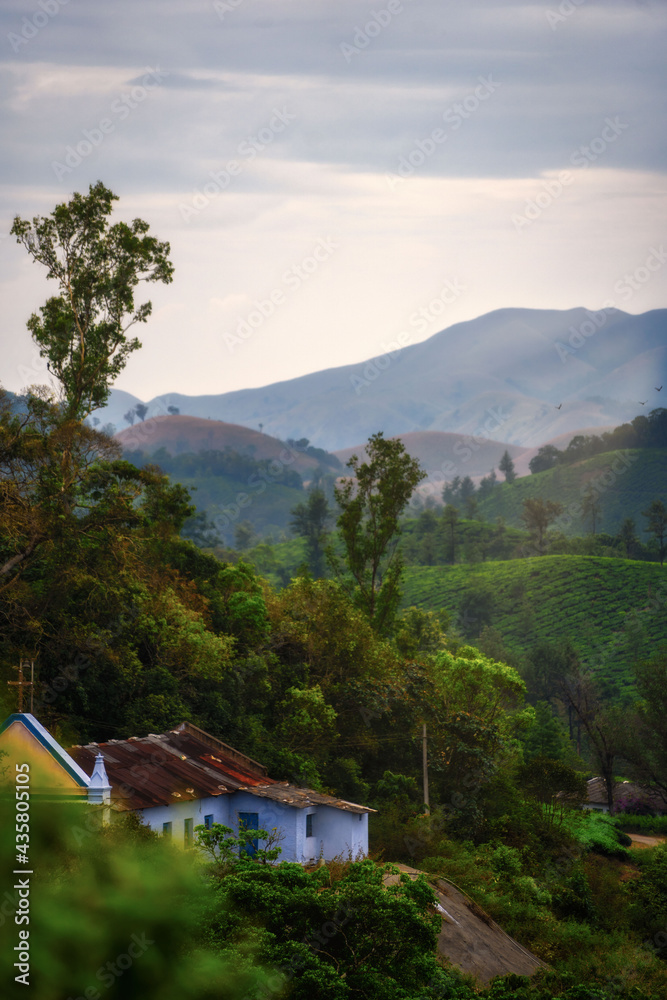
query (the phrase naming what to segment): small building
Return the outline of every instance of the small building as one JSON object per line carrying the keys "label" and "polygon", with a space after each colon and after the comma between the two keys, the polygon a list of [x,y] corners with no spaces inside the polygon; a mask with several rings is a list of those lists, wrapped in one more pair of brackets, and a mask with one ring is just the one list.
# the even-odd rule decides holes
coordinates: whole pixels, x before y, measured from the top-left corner
{"label": "small building", "polygon": [[[90,801],[104,801],[115,813],[134,811],[151,829],[185,847],[193,846],[196,826],[220,823],[237,832],[240,827],[276,831],[280,839],[281,859],[305,863],[341,856],[354,858],[368,854],[368,807],[270,778],[264,766],[186,721],[169,732],[62,749],[31,714],[12,715],[0,729],[0,749],[8,749],[6,733],[12,737],[12,758],[23,753],[44,773],[46,783],[59,781]],[[68,774],[68,783],[60,772]]]}
{"label": "small building", "polygon": [[[656,789],[643,787],[630,781],[616,782],[614,788],[614,812],[644,812],[662,815],[667,813],[667,802],[663,794]],[[584,804],[584,808],[594,811],[603,812],[609,812],[606,786],[603,777],[594,777],[587,781],[587,800]]]}

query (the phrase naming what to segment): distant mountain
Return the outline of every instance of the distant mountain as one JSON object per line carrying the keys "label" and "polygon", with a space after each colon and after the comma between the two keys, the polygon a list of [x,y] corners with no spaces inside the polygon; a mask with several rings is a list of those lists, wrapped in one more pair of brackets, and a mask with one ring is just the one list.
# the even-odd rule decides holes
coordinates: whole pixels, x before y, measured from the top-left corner
{"label": "distant mountain", "polygon": [[[279,439],[307,437],[317,446],[332,450],[347,448],[382,429],[387,437],[414,431],[440,431],[484,437],[528,448],[536,447],[557,436],[576,432],[582,427],[616,426],[641,413],[660,402],[653,386],[667,383],[667,310],[658,310],[635,316],[613,309],[596,313],[582,308],[562,310],[502,309],[445,329],[421,343],[394,350],[389,344],[386,353],[364,363],[329,369],[264,387],[214,395],[191,397],[172,392],[150,401],[149,416],[166,414],[168,405],[178,406],[181,413],[263,429]],[[97,414],[105,423],[110,406]]]}
{"label": "distant mountain", "polygon": [[129,393],[122,390],[112,389],[109,400],[105,407],[94,412],[93,417],[100,420],[100,426],[111,423],[117,433],[129,425],[125,420],[124,415],[142,401],[137,397]]}

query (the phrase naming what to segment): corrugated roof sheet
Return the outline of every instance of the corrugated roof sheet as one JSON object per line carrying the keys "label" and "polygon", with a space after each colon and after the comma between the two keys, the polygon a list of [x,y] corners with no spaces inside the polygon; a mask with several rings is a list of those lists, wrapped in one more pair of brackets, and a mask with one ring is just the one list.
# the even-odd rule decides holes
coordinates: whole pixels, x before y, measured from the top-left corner
{"label": "corrugated roof sheet", "polygon": [[297,808],[305,808],[312,805],[326,805],[356,813],[367,813],[375,810],[327,795],[269,779],[265,767],[189,723],[181,723],[175,730],[162,734],[151,734],[144,738],[132,738],[69,748],[68,753],[85,772],[92,774],[97,753],[101,753],[112,788],[111,797],[116,809],[136,810],[234,792],[241,790]]}
{"label": "corrugated roof sheet", "polygon": [[[626,799],[638,799],[651,806],[657,812],[667,812],[667,803],[661,792],[657,789],[649,789],[632,782],[625,781],[616,783],[614,787],[614,797],[615,805],[620,806]],[[588,800],[589,804],[607,806],[607,791],[603,777],[594,777],[587,781]]]}
{"label": "corrugated roof sheet", "polygon": [[250,789],[259,784],[273,784],[264,767],[206,734],[207,740],[200,739],[202,731],[188,724],[182,724],[175,730],[162,734],[152,734],[143,738],[72,747],[69,752],[80,767],[92,774],[96,753],[102,753],[112,789],[112,799],[118,808],[132,810],[229,793],[244,788]]}

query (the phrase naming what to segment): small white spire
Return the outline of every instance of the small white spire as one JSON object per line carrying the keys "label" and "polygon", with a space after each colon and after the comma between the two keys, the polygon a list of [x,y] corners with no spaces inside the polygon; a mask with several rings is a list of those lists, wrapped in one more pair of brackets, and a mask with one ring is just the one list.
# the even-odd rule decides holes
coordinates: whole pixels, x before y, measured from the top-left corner
{"label": "small white spire", "polygon": [[103,755],[98,753],[95,759],[95,763],[93,772],[90,778],[88,792],[88,802],[98,804],[109,804],[110,800],[111,786],[105,768]]}

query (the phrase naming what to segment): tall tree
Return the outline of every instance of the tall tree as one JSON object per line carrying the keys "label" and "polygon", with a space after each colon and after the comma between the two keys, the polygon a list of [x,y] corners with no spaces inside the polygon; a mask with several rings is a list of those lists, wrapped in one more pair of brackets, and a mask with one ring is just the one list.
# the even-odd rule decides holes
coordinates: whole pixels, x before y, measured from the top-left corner
{"label": "tall tree", "polygon": [[11,231],[33,259],[47,267],[47,277],[57,282],[59,294],[48,299],[39,314],[32,314],[27,324],[51,372],[62,386],[65,419],[80,421],[107,401],[111,384],[126,365],[128,355],[140,346],[138,338],[128,339],[127,332],[132,325],[148,320],[152,307],[150,301],[135,307],[134,294],[139,281],[171,283],[174,268],[168,259],[170,246],[148,234],[149,224],[137,218],[130,225],[121,221],[109,227],[108,218],[118,197],[99,182],[90,186],[88,195],[74,194],[70,202],[59,204],[49,216],[33,218],[32,223],[15,216]]}
{"label": "tall tree", "polygon": [[563,508],[560,503],[530,496],[523,501],[523,509],[521,517],[535,543],[539,555],[544,554],[546,532],[549,526],[562,512]]}
{"label": "tall tree", "polygon": [[529,461],[529,468],[532,475],[553,468],[559,461],[562,453],[553,445],[546,445],[539,448],[538,453]]}
{"label": "tall tree", "polygon": [[366,611],[375,629],[381,633],[390,631],[400,596],[399,586],[402,566],[397,540],[400,533],[399,519],[415,488],[426,475],[418,461],[410,457],[401,441],[385,439],[381,431],[370,437],[365,449],[368,461],[362,462],[354,454],[346,464],[353,474],[334,488],[335,497],[341,512],[337,522],[345,548],[347,567],[354,581],[354,596],[356,603]]}
{"label": "tall tree", "polygon": [[634,670],[638,691],[640,698],[626,727],[622,743],[624,757],[630,762],[632,775],[641,783],[657,787],[667,801],[667,645],[663,647],[649,659],[635,665]]}
{"label": "tall tree", "polygon": [[460,500],[464,503],[475,494],[475,485],[471,477],[468,475],[463,478],[460,484],[459,493]]}
{"label": "tall tree", "polygon": [[504,473],[506,483],[513,483],[516,478],[516,474],[513,461],[507,449],[505,450],[498,465],[499,470]]}
{"label": "tall tree", "polygon": [[633,549],[637,542],[636,527],[634,520],[628,516],[623,522],[617,536],[623,545],[625,550],[626,558],[630,558]]}
{"label": "tall tree", "polygon": [[442,515],[444,524],[448,530],[449,534],[450,550],[450,563],[455,564],[455,531],[458,518],[458,509],[452,504],[448,503],[445,507]]}
{"label": "tall tree", "polygon": [[658,543],[660,563],[662,567],[664,561],[665,547],[665,538],[667,535],[667,508],[661,500],[655,499],[642,514],[648,521],[647,529],[655,537]]}
{"label": "tall tree", "polygon": [[484,499],[491,494],[497,485],[497,478],[495,470],[492,468],[488,476],[481,479],[479,486],[478,493],[479,499]]}
{"label": "tall tree", "polygon": [[605,784],[609,813],[613,812],[615,784],[614,779],[614,767],[620,755],[624,732],[627,727],[627,721],[624,711],[617,706],[610,706],[603,698],[591,675],[576,668],[570,675],[562,679],[561,689],[564,702],[573,712],[587,738],[588,746],[594,767],[598,770]]}
{"label": "tall tree", "polygon": [[139,403],[134,408],[137,415],[143,423],[148,412],[149,407],[145,404]]}
{"label": "tall tree", "polygon": [[309,491],[307,502],[296,505],[291,512],[292,517],[291,526],[294,532],[305,539],[309,569],[314,578],[324,577],[325,565],[325,554],[328,529],[333,519],[333,515],[323,489],[315,488]]}
{"label": "tall tree", "polygon": [[462,477],[456,476],[451,483],[445,482],[442,492],[442,498],[445,504],[454,504],[455,502],[460,500],[461,478]]}
{"label": "tall tree", "polygon": [[601,512],[601,506],[598,494],[592,486],[589,486],[584,493],[582,500],[582,519],[590,519],[592,530],[594,536],[596,532],[596,524]]}

